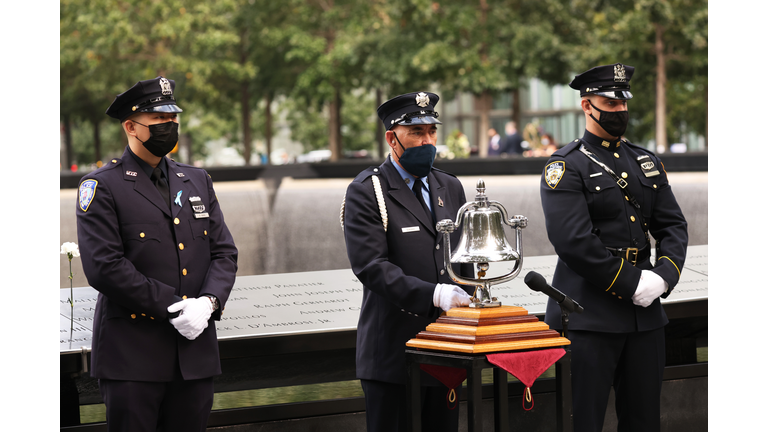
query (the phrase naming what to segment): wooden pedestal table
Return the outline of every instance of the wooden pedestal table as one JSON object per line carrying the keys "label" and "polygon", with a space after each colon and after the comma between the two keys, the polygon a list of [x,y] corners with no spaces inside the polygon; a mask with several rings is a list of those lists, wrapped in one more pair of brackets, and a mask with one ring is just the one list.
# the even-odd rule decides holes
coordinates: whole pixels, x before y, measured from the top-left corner
{"label": "wooden pedestal table", "polygon": [[453,308],[407,343],[406,360],[409,376],[407,387],[408,422],[412,432],[421,432],[420,379],[420,364],[426,364],[462,368],[467,371],[468,432],[481,432],[483,423],[481,413],[482,391],[481,369],[493,368],[494,388],[494,419],[496,432],[509,431],[507,371],[489,362],[486,354],[531,351],[566,346],[565,353],[556,363],[557,431],[562,432],[572,432],[572,401],[569,341],[523,308],[515,306],[502,306],[497,308]]}

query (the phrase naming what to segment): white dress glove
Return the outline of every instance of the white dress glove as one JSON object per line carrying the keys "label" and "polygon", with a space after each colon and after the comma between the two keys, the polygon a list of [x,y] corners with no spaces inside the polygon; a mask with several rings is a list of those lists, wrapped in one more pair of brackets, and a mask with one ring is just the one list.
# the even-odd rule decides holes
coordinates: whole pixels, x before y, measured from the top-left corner
{"label": "white dress glove", "polygon": [[170,320],[170,322],[179,332],[183,336],[190,340],[196,339],[208,326],[208,322],[213,311],[213,307],[212,303],[208,297],[204,296],[203,297],[186,299],[170,305],[167,309],[170,314],[181,310],[179,317]]}
{"label": "white dress glove", "polygon": [[668,289],[668,283],[655,273],[648,270],[642,270],[640,279],[635,293],[632,298],[634,304],[643,307],[648,307],[654,300],[662,295]]}
{"label": "white dress glove", "polygon": [[446,311],[454,307],[464,306],[468,306],[470,303],[471,296],[457,286],[449,284],[437,284],[433,296],[433,305],[445,311]]}

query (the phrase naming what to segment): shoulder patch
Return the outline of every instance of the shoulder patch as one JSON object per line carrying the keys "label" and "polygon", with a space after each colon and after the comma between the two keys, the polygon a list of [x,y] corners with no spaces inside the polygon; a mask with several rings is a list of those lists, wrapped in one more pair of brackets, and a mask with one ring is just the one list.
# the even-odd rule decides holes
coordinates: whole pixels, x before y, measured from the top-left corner
{"label": "shoulder patch", "polygon": [[98,181],[94,179],[87,179],[80,184],[78,198],[79,208],[84,212],[86,212],[95,195],[96,188],[98,184]]}
{"label": "shoulder patch", "polygon": [[564,174],[565,170],[565,161],[557,161],[549,164],[545,167],[545,180],[550,187],[550,188],[555,189]]}

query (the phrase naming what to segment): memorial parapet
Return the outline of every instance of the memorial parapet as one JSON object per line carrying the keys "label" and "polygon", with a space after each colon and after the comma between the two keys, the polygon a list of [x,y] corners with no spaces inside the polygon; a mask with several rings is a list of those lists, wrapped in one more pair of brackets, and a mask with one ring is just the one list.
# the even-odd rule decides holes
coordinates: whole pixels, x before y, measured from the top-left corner
{"label": "memorial parapet", "polygon": [[[219,341],[226,341],[281,336],[309,335],[316,333],[329,333],[356,330],[362,296],[362,286],[350,269],[237,277],[236,281],[220,321],[216,322]],[[90,287],[74,288],[74,319],[70,320],[71,310],[68,300],[70,293],[67,289],[60,290],[60,354],[77,353],[90,350],[92,337],[93,319],[98,292]],[[664,306],[708,300],[708,245],[689,247],[686,262],[678,284],[670,296],[662,301]],[[548,298],[542,293],[530,290],[520,277],[509,282],[493,286],[493,293],[503,304],[521,306],[534,315],[544,315]],[[521,275],[535,270],[551,282],[558,256],[550,256],[525,257]]]}

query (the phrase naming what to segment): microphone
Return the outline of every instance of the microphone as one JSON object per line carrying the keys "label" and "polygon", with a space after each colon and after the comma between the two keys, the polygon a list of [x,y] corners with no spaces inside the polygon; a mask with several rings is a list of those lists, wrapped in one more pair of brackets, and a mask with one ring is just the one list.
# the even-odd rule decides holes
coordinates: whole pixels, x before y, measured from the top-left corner
{"label": "microphone", "polygon": [[572,312],[582,313],[584,309],[578,303],[567,296],[560,291],[548,284],[543,276],[536,272],[532,271],[527,273],[524,279],[525,284],[531,289],[545,294],[554,300],[563,307]]}

